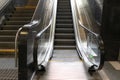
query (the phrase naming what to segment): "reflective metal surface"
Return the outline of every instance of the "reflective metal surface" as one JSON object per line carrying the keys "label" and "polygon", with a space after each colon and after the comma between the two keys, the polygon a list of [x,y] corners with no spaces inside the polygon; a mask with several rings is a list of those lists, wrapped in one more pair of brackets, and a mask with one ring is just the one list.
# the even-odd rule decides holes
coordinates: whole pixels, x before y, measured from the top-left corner
{"label": "reflective metal surface", "polygon": [[96,21],[94,19],[89,7],[88,1],[86,0],[71,0],[72,9],[73,15],[74,24],[76,39],[78,52],[80,49],[80,53],[79,54],[82,58],[90,71],[91,69],[92,71],[97,70],[102,68],[104,62],[103,49],[103,42],[99,34],[99,25],[97,25]]}
{"label": "reflective metal surface", "polygon": [[[20,30],[19,35],[17,40],[19,41],[18,46],[19,52],[18,50],[19,64],[19,70],[21,74],[20,73],[19,78],[20,80],[24,78],[29,79],[31,78],[31,73],[34,75],[34,71],[35,71],[42,68],[40,67],[46,67],[47,64],[52,54],[53,48],[53,44],[55,25],[56,13],[57,1],[55,0],[39,0],[39,1],[33,16],[31,22],[27,24],[22,27],[22,30]],[[26,34],[21,34],[24,33]],[[29,75],[30,77],[28,77]]]}

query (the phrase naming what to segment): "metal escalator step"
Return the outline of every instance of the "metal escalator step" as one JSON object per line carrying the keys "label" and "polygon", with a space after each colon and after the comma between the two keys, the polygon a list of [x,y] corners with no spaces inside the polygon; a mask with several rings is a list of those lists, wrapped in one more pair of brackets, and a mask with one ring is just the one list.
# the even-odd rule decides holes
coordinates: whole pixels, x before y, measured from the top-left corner
{"label": "metal escalator step", "polygon": [[5,27],[17,27],[18,28],[24,26],[22,25],[2,25],[4,26],[0,26],[4,28]]}
{"label": "metal escalator step", "polygon": [[34,13],[27,13],[23,12],[25,13],[20,14],[22,13],[15,13],[12,15],[32,15]]}
{"label": "metal escalator step", "polygon": [[55,34],[55,39],[74,39],[75,38],[73,33],[69,34],[63,34],[65,33],[57,34],[59,33]]}
{"label": "metal escalator step", "polygon": [[14,14],[10,16],[15,17],[30,17],[34,15],[32,13],[28,14],[28,13],[23,14],[25,13],[21,14]]}
{"label": "metal escalator step", "polygon": [[56,24],[56,28],[73,28],[73,24]]}
{"label": "metal escalator step", "polygon": [[1,29],[6,30],[17,30],[21,27],[23,27],[18,25],[17,27],[15,26],[16,27],[12,26],[8,26],[6,25]]}
{"label": "metal escalator step", "polygon": [[61,50],[68,49],[76,49],[76,46],[66,46],[58,45],[53,47],[55,48],[53,49],[63,49]]}
{"label": "metal escalator step", "polygon": [[58,9],[58,12],[71,12],[71,10],[69,9]]}
{"label": "metal escalator step", "polygon": [[29,10],[25,11],[20,10],[18,11],[13,12],[16,13],[34,13],[34,11],[33,10]]}
{"label": "metal escalator step", "polygon": [[59,15],[58,17],[57,15],[57,19],[72,19],[72,16],[68,15],[70,16],[63,15]]}
{"label": "metal escalator step", "polygon": [[64,3],[60,2],[62,3],[58,3],[58,6],[70,6],[70,3]]}
{"label": "metal escalator step", "polygon": [[10,17],[23,17],[21,16],[26,17],[33,17],[31,15],[34,13],[10,13],[5,16],[12,18]]}
{"label": "metal escalator step", "polygon": [[57,3],[70,3],[70,1],[69,1],[63,0],[65,1],[60,1]]}
{"label": "metal escalator step", "polygon": [[23,25],[29,23],[31,21],[6,21],[5,24],[8,25]]}
{"label": "metal escalator step", "polygon": [[33,8],[28,8],[20,7],[16,7],[16,11],[34,11],[36,9],[32,7]]}
{"label": "metal escalator step", "polygon": [[13,42],[0,42],[0,49],[14,49],[15,47],[15,43]]}
{"label": "metal escalator step", "polygon": [[55,32],[58,33],[73,33],[74,32],[73,28],[56,28]]}
{"label": "metal escalator step", "polygon": [[15,34],[14,36],[12,35],[0,35],[0,42],[4,42],[15,41]]}
{"label": "metal escalator step", "polygon": [[32,5],[37,4],[37,1],[30,1],[26,4],[28,5]]}
{"label": "metal escalator step", "polygon": [[[17,30],[0,30],[0,35],[5,35],[3,36],[8,35],[8,36],[11,35],[16,35]],[[1,40],[1,39],[0,38],[0,40]]]}
{"label": "metal escalator step", "polygon": [[73,13],[65,12],[59,12],[58,11],[57,16],[71,16],[72,14]]}
{"label": "metal escalator step", "polygon": [[31,20],[32,17],[10,17],[9,20],[15,20],[13,21],[17,20],[15,21],[21,20],[19,21],[24,20],[28,20],[26,21]]}
{"label": "metal escalator step", "polygon": [[66,23],[70,23],[74,22],[70,19],[66,20],[62,19],[58,19],[57,18],[56,23],[64,23],[62,24]]}
{"label": "metal escalator step", "polygon": [[61,8],[70,8],[70,6],[66,5],[62,6],[60,5],[56,7]]}
{"label": "metal escalator step", "polygon": [[[9,20],[9,19],[7,20],[13,22],[14,21],[18,22],[29,21],[30,22],[32,20]],[[6,20],[6,22],[7,22],[7,21]]]}
{"label": "metal escalator step", "polygon": [[75,45],[75,40],[73,39],[55,39],[55,43],[53,44],[58,45],[70,46]]}

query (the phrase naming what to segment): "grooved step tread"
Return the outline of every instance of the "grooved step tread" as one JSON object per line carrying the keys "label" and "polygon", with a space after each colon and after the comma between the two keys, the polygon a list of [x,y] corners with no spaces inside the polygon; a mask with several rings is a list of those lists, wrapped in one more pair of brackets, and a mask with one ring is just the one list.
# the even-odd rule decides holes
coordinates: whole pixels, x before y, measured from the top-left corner
{"label": "grooved step tread", "polygon": [[0,37],[2,35],[7,36],[5,35],[9,36],[12,35],[16,35],[17,30],[0,30]]}
{"label": "grooved step tread", "polygon": [[63,46],[59,45],[61,46],[57,45],[57,47],[55,44],[54,49],[76,49],[76,46]]}
{"label": "grooved step tread", "polygon": [[73,28],[73,24],[68,24],[64,23],[64,24],[57,23],[56,26],[56,28]]}
{"label": "grooved step tread", "polygon": [[11,49],[15,48],[15,42],[0,42],[0,49]]}
{"label": "grooved step tread", "polygon": [[55,43],[53,44],[57,45],[61,45],[68,46],[72,46],[73,45],[74,47],[75,41],[74,39],[55,39]]}
{"label": "grooved step tread", "polygon": [[[2,41],[3,43],[9,41],[15,41],[15,35],[0,35],[0,41]],[[3,41],[4,41],[5,42],[3,42]]]}
{"label": "grooved step tread", "polygon": [[22,21],[20,20],[31,20],[32,17],[11,17],[8,19],[12,21],[13,20],[19,21],[18,20]]}
{"label": "grooved step tread", "polygon": [[26,6],[22,7],[16,7],[16,9],[35,9],[37,7],[35,6]]}
{"label": "grooved step tread", "polygon": [[73,28],[56,28],[55,32],[58,33],[73,33],[74,32]]}
{"label": "grooved step tread", "polygon": [[6,20],[5,25],[23,25],[29,23],[31,21],[7,21]]}

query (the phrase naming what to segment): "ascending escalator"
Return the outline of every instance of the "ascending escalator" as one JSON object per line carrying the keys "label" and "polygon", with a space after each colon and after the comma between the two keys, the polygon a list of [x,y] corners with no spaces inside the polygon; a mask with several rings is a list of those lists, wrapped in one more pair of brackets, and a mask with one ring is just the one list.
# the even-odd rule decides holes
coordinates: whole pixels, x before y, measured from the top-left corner
{"label": "ascending escalator", "polygon": [[25,24],[29,23],[31,19],[35,9],[36,8],[37,0],[33,1],[35,0],[29,0],[27,5],[22,7],[15,7],[15,10],[10,13],[5,15],[7,17],[3,24],[0,28],[0,54],[14,54],[15,52],[15,37],[17,30]]}
{"label": "ascending escalator", "polygon": [[66,1],[60,0],[58,0],[57,13],[56,22],[55,37],[55,44],[54,42],[55,46],[55,49],[70,49],[68,50],[72,49],[75,49],[75,39],[73,25],[72,16],[70,4],[70,0],[64,0]]}

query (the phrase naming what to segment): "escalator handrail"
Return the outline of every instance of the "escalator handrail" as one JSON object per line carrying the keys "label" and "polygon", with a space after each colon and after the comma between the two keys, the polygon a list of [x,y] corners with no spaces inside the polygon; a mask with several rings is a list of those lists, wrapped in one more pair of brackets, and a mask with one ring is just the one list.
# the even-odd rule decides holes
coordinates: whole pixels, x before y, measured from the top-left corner
{"label": "escalator handrail", "polygon": [[[18,48],[17,44],[18,46],[18,41],[19,35],[22,30],[22,29],[27,28],[31,30],[32,29],[33,29],[40,24],[41,20],[41,19],[37,20],[31,20],[31,22],[27,24],[26,24],[18,29],[18,30],[15,37],[15,65],[17,68],[18,62],[17,64],[18,60],[18,53],[16,52],[18,52],[17,48]],[[43,29],[39,32],[37,33],[36,38],[38,38],[49,28],[52,24],[52,16],[53,16],[55,15],[51,15],[50,20],[48,25],[43,28],[45,29]],[[35,17],[35,12],[36,12],[35,10],[33,17]],[[37,9],[38,7],[39,6],[36,7]],[[39,5],[39,3],[37,4]],[[53,8],[54,8],[54,7],[53,6]]]}
{"label": "escalator handrail", "polygon": [[52,19],[50,19],[50,21],[48,25],[44,27],[46,28],[42,29],[39,33],[37,33],[36,37],[38,38],[50,27],[52,23]]}
{"label": "escalator handrail", "polygon": [[[18,60],[18,59],[17,55],[18,56],[17,52],[19,51],[17,50],[18,46],[17,48],[19,34],[22,30],[22,29],[26,27],[29,28],[27,27],[31,28],[31,27],[36,25],[40,22],[36,21],[34,21],[30,23],[23,26],[24,27],[19,28],[16,34],[15,41],[15,66],[17,67],[18,62],[17,64]],[[46,27],[45,25],[45,28],[40,31],[36,36],[36,38],[38,38],[51,26],[52,22],[52,18],[51,18],[49,23]]]}
{"label": "escalator handrail", "polygon": [[100,35],[87,28],[87,27],[80,22],[80,19],[79,21],[79,25],[87,31],[96,36],[97,37],[101,36]]}
{"label": "escalator handrail", "polygon": [[[103,46],[104,44],[102,39],[100,35],[96,33],[89,29],[80,22],[80,19],[79,22],[80,27],[84,28],[84,30],[85,30],[91,34],[93,34],[97,39],[99,44],[99,48],[101,52],[100,54],[101,54],[100,64],[99,65],[98,70],[102,69],[104,62],[104,52],[103,48],[105,48]],[[91,61],[91,63],[92,63],[92,62]]]}

